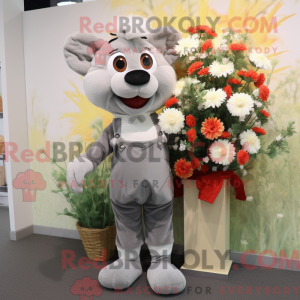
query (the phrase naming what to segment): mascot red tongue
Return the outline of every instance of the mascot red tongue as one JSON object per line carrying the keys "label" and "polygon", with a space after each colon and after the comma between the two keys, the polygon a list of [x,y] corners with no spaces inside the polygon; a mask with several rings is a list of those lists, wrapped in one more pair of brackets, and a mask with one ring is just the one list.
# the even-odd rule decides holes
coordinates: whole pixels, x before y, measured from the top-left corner
{"label": "mascot red tongue", "polygon": [[[115,116],[112,123],[108,125],[88,151],[67,165],[67,178],[70,189],[75,193],[81,193],[83,189],[82,183],[85,177],[96,169],[109,154],[113,153],[109,188],[111,205],[115,215],[116,231],[116,244],[119,256],[118,260],[100,270],[98,280],[102,286],[112,289],[125,289],[132,285],[143,273],[140,261],[140,251],[143,244],[147,245],[151,255],[151,265],[147,271],[147,279],[154,292],[161,294],[177,294],[183,291],[186,285],[186,278],[171,262],[171,254],[174,242],[172,221],[174,188],[170,185],[172,174],[169,163],[169,145],[174,144],[174,140],[160,128],[156,112],[164,106],[167,100],[171,98],[176,85],[176,73],[171,65],[180,57],[173,49],[182,36],[173,28],[169,27],[156,28],[152,33],[145,28],[142,32],[131,32],[131,27],[138,31],[140,27],[132,26],[125,26],[114,35],[110,41],[106,41],[91,33],[75,33],[67,38],[64,50],[66,61],[70,68],[84,77],[83,84],[88,100],[96,106],[108,111]],[[103,54],[103,59],[97,59],[97,53]],[[145,234],[143,230],[142,213],[144,218]],[[143,96],[130,97],[138,94]]]}
{"label": "mascot red tongue", "polygon": [[143,107],[147,102],[150,99],[148,98],[143,98],[139,96],[136,96],[132,98],[127,98],[119,97],[122,102],[129,107],[135,109],[139,109]]}

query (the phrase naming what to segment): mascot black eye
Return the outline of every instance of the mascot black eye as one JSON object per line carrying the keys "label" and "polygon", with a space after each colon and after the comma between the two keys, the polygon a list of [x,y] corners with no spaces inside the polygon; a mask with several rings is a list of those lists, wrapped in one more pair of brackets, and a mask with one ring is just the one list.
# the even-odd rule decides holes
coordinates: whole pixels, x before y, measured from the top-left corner
{"label": "mascot black eye", "polygon": [[118,72],[122,72],[126,70],[127,66],[127,64],[126,60],[124,56],[117,56],[114,60],[113,65],[114,69]]}
{"label": "mascot black eye", "polygon": [[143,55],[142,53],[140,60],[141,64],[144,69],[150,69],[152,67],[153,63],[152,57],[149,54],[145,53]]}

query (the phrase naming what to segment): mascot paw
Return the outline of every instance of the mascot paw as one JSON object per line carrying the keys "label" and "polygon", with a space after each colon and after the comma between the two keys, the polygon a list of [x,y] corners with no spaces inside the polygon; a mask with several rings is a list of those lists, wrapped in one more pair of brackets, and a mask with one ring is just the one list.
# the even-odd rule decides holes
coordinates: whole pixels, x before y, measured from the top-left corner
{"label": "mascot paw", "polygon": [[151,264],[150,268],[148,269],[147,276],[148,281],[153,291],[158,294],[176,294],[181,292],[185,288],[186,284],[186,280],[182,272],[169,262],[167,261],[156,262]]}
{"label": "mascot paw", "polygon": [[125,289],[132,285],[138,277],[142,274],[142,270],[141,265],[139,260],[129,261],[119,259],[102,269],[101,270],[98,278],[101,285],[107,288],[114,289]]}

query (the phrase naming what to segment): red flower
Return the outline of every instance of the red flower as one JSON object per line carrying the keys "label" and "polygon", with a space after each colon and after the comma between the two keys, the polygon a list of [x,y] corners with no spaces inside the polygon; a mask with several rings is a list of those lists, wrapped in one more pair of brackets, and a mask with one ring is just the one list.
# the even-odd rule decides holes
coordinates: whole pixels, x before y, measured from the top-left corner
{"label": "red flower", "polygon": [[202,67],[203,63],[204,62],[199,61],[201,62],[194,62],[188,69],[188,75],[190,75],[198,69],[200,69]]}
{"label": "red flower", "polygon": [[200,172],[205,173],[208,171],[209,171],[209,166],[207,164],[203,164],[201,167]]}
{"label": "red flower", "polygon": [[209,39],[207,41],[202,44],[201,49],[201,53],[202,53],[209,49],[210,48],[212,48],[212,41],[213,40]]}
{"label": "red flower", "polygon": [[205,120],[202,124],[201,132],[205,137],[206,139],[210,139],[212,140],[221,136],[223,131],[224,131],[224,126],[220,119],[217,119],[217,117],[210,117],[212,118],[205,119]]}
{"label": "red flower", "polygon": [[198,159],[196,158],[194,158],[191,163],[192,168],[195,170],[199,168],[200,168],[200,163]]}
{"label": "red flower", "polygon": [[209,69],[209,67],[205,68],[202,68],[198,73],[198,75],[203,76],[209,74],[210,74]]}
{"label": "red flower", "polygon": [[270,114],[265,110],[261,110],[260,112],[266,117],[270,117]]}
{"label": "red flower", "polygon": [[231,134],[229,132],[225,131],[223,131],[222,136],[221,134],[220,138],[230,138],[231,136]]}
{"label": "red flower", "polygon": [[229,45],[229,49],[233,51],[243,51],[247,50],[246,46],[244,44],[238,43],[234,43]]}
{"label": "red flower", "polygon": [[264,73],[260,73],[258,76],[258,78],[256,82],[254,83],[255,87],[260,88],[264,83],[266,78],[265,77]]}
{"label": "red flower", "polygon": [[175,97],[174,97],[170,98],[170,99],[166,101],[165,105],[167,108],[170,107],[175,104],[178,103],[179,100]]}
{"label": "red flower", "polygon": [[263,101],[267,101],[270,92],[268,87],[264,85],[263,84],[260,88],[260,93],[259,98]]}
{"label": "red flower", "polygon": [[240,165],[243,165],[247,163],[249,159],[249,155],[245,150],[241,149],[238,153],[237,156],[237,160]]}
{"label": "red flower", "polygon": [[186,132],[188,133],[186,133],[188,137],[188,141],[194,143],[194,142],[196,138],[196,130],[193,128],[191,128],[191,129]]}
{"label": "red flower", "polygon": [[208,27],[205,31],[206,31],[207,34],[215,38],[216,37],[218,36],[216,32],[212,29]]}
{"label": "red flower", "polygon": [[266,135],[266,130],[265,130],[262,128],[257,127],[253,127],[252,130],[253,131],[256,133],[259,133],[263,135]]}
{"label": "red flower", "polygon": [[231,77],[228,81],[228,83],[236,84],[237,85],[242,83],[240,80],[232,78]]}
{"label": "red flower", "polygon": [[227,86],[223,88],[227,95],[227,98],[231,98],[230,97],[232,93],[232,89],[230,85],[227,85]]}
{"label": "red flower", "polygon": [[196,34],[198,31],[196,27],[188,27],[187,31],[193,34]]}
{"label": "red flower", "polygon": [[205,25],[199,25],[194,28],[197,28],[197,30],[202,31],[206,31],[207,29],[211,29],[209,26]]}
{"label": "red flower", "polygon": [[196,121],[194,116],[190,114],[186,117],[186,124],[191,128],[195,126],[196,125]]}
{"label": "red flower", "polygon": [[179,161],[178,159],[174,166],[174,169],[176,173],[176,175],[180,177],[185,179],[191,176],[192,176],[193,172],[193,168],[192,167],[191,162],[186,162],[186,160],[184,159],[180,159]]}
{"label": "red flower", "polygon": [[247,71],[248,72],[244,71],[242,71],[242,70],[238,72],[238,75],[250,78],[254,81],[256,82],[258,79],[258,75],[255,71],[251,70]]}

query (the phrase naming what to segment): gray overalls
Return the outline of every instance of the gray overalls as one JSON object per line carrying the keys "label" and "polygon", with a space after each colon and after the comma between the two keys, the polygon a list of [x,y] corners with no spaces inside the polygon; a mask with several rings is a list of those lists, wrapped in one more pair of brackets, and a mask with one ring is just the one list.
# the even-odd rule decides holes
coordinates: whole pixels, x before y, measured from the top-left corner
{"label": "gray overalls", "polygon": [[172,176],[169,164],[169,151],[165,134],[160,129],[158,125],[157,114],[151,114],[151,118],[157,129],[157,139],[146,142],[128,142],[123,139],[121,133],[121,119],[118,118],[113,120],[113,125],[114,137],[110,142],[114,153],[112,161],[111,170],[110,193],[112,206],[114,211],[117,230],[116,246],[125,250],[135,249],[141,246],[144,242],[142,223],[142,205],[143,209],[145,232],[145,243],[149,246],[159,246],[168,245],[173,243],[173,227],[172,223],[173,201],[173,191]]}

